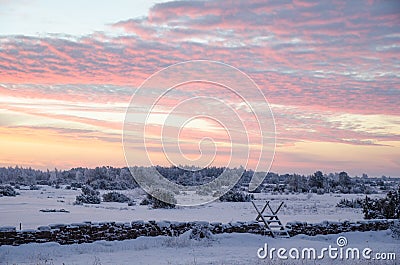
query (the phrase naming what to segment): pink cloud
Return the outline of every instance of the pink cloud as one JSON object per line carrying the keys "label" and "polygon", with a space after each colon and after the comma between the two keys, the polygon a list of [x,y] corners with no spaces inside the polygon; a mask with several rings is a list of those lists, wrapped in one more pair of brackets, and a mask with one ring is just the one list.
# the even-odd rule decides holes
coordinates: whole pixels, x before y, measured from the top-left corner
{"label": "pink cloud", "polygon": [[[175,1],[155,5],[146,17],[115,22],[110,30],[123,29],[127,33],[120,36],[98,33],[77,38],[10,36],[0,36],[0,82],[5,85],[0,87],[1,95],[34,101],[38,99],[60,99],[81,104],[89,103],[128,102],[133,91],[150,75],[166,66],[186,60],[207,59],[228,63],[247,73],[258,84],[271,104],[288,106],[288,110],[276,114],[279,146],[289,146],[298,141],[331,142],[370,146],[369,138],[375,141],[399,141],[397,134],[379,135],[373,132],[361,132],[346,128],[340,129],[326,118],[331,114],[374,114],[399,116],[398,99],[400,95],[399,85],[399,49],[398,6],[387,2],[374,2],[364,5],[357,1],[314,2],[299,0],[288,3],[277,1],[235,1],[227,4],[226,1]],[[38,113],[34,108],[23,107],[3,102],[2,107],[23,113],[31,113],[45,117],[86,124],[117,130],[121,124],[67,115]],[[216,97],[229,98],[225,90],[212,89],[209,94]],[[261,100],[249,91],[247,96],[254,102]],[[173,104],[179,101],[178,97],[164,103]],[[292,106],[301,111],[291,111]]]}

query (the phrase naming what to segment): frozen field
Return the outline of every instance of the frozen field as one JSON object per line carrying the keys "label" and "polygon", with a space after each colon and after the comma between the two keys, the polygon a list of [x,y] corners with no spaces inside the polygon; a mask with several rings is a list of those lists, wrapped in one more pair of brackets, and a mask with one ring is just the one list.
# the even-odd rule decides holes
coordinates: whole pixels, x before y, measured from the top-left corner
{"label": "frozen field", "polygon": [[[131,190],[123,192],[136,199],[137,205],[129,206],[125,203],[103,202],[97,205],[73,205],[76,195],[80,194],[79,190],[56,189],[52,187],[42,186],[40,190],[19,190],[21,195],[14,197],[0,197],[0,226],[14,226],[18,227],[21,222],[23,230],[53,223],[69,223],[87,221],[119,221],[148,220],[193,221],[217,221],[226,223],[232,221],[247,221],[254,220],[256,213],[250,202],[234,203],[217,201],[206,205],[191,207],[179,207],[175,209],[151,209],[147,206],[142,206],[138,204],[144,196],[140,190]],[[351,199],[358,198],[364,198],[364,195],[324,194],[325,195],[307,194],[271,195],[262,194],[255,194],[257,204],[262,206],[265,200],[273,200],[272,205],[277,206],[282,200],[286,203],[279,213],[280,219],[285,223],[289,221],[296,221],[319,222],[324,221],[363,220],[361,209],[339,208],[335,206],[340,199],[345,198]],[[65,209],[70,213],[41,212],[40,209]],[[371,197],[384,196],[382,195],[371,195]]]}
{"label": "frozen field", "polygon": [[33,264],[37,265],[54,264],[91,264],[95,265],[106,264],[175,264],[189,265],[212,264],[218,265],[259,264],[339,264],[399,264],[394,260],[367,260],[363,258],[359,259],[332,259],[326,254],[323,259],[314,260],[290,259],[283,261],[274,256],[273,260],[268,258],[262,259],[258,258],[257,251],[267,243],[269,248],[299,248],[300,252],[304,248],[315,248],[318,254],[323,247],[338,247],[336,243],[338,236],[346,236],[348,243],[347,247],[363,249],[367,247],[372,249],[371,258],[377,253],[394,253],[399,261],[399,241],[390,237],[390,231],[380,231],[378,232],[352,232],[335,235],[318,236],[312,237],[300,235],[287,239],[280,238],[276,239],[250,234],[225,234],[201,241],[190,240],[186,233],[177,238],[163,237],[150,238],[142,237],[133,240],[119,241],[101,241],[76,245],[58,245],[57,243],[31,244],[22,245],[17,247],[5,246],[0,246],[0,264]]}
{"label": "frozen field", "polygon": [[[76,245],[60,245],[56,243],[32,244],[17,246],[0,246],[0,264],[91,264],[95,265],[106,264],[230,264],[337,264],[338,262],[346,264],[399,264],[394,260],[388,261],[368,260],[339,260],[326,257],[321,260],[280,260],[275,256],[274,260],[257,258],[257,250],[267,243],[270,248],[314,248],[318,250],[329,245],[337,247],[336,240],[339,235],[316,236],[312,237],[300,235],[287,239],[277,239],[249,234],[227,234],[217,235],[212,238],[199,241],[189,239],[188,232],[177,238],[165,237],[142,237],[132,240],[107,242],[101,241]],[[14,197],[0,197],[0,226],[10,225],[18,227],[21,221],[23,230],[53,223],[70,223],[88,220],[93,221],[169,220],[174,221],[218,221],[222,222],[255,220],[256,214],[251,203],[214,202],[206,205],[187,208],[180,207],[175,209],[154,209],[138,205],[144,195],[140,190],[123,191],[136,200],[137,205],[129,206],[125,203],[102,203],[98,205],[73,205],[76,195],[80,194],[80,190],[68,190],[42,186],[40,190],[20,190],[21,195]],[[279,202],[284,201],[285,205],[280,212],[280,216],[284,223],[294,221],[320,222],[324,220],[363,220],[361,209],[351,209],[334,207],[341,198],[355,199],[365,195],[328,194],[322,195],[296,194],[278,195],[256,194],[256,203],[262,207],[265,200],[273,200],[272,205],[277,206]],[[389,230],[374,232],[353,232],[340,234],[347,238],[349,247],[362,249],[366,247],[372,248],[373,252],[395,253],[399,257],[399,241],[392,238]],[[65,209],[70,213],[41,212],[40,209]],[[375,197],[383,195],[371,195]]]}

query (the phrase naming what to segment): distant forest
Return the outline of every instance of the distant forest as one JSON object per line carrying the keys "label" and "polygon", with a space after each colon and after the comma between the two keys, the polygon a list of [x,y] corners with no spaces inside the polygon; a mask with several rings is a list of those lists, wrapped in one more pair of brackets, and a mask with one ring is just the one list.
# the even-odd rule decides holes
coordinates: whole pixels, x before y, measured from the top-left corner
{"label": "distant forest", "polygon": [[[59,187],[61,185],[65,185],[71,188],[80,188],[84,185],[90,185],[93,189],[112,190],[123,190],[137,188],[138,186],[130,171],[127,167],[119,168],[108,166],[97,167],[93,169],[79,167],[68,170],[49,170],[45,171],[28,168],[17,167],[0,167],[0,184],[19,185],[29,186],[35,189],[35,185],[46,185]],[[360,177],[351,177],[345,172],[324,174],[320,171],[316,171],[313,175],[287,174],[282,175],[274,173],[268,173],[263,183],[256,192],[271,192],[275,193],[290,192],[309,192],[322,194],[329,192],[352,193],[360,193],[367,194],[390,190],[394,188],[400,181],[400,179],[387,177],[383,176],[379,178],[370,178],[365,174]],[[172,181],[185,186],[192,186],[207,183],[219,176],[224,170],[224,168],[218,167],[210,167],[197,170],[186,170],[179,167],[165,167],[157,166],[156,168],[160,174]],[[246,191],[254,172],[251,170],[245,170],[240,179],[233,189]],[[134,167],[144,172],[149,168],[143,167]]]}

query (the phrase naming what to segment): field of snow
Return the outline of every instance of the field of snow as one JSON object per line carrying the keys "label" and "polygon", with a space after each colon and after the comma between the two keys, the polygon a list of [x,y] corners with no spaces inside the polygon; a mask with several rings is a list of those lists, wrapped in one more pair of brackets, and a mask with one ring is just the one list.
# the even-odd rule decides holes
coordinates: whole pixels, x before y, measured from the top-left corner
{"label": "field of snow", "polygon": [[[80,194],[79,190],[56,189],[48,186],[41,186],[41,190],[19,190],[20,195],[13,197],[0,197],[0,226],[15,226],[19,228],[19,223],[22,223],[22,229],[33,229],[39,226],[54,223],[72,223],[86,221],[100,222],[105,221],[114,221],[129,222],[135,220],[159,220],[182,221],[217,221],[225,223],[233,221],[250,221],[255,219],[256,213],[250,202],[215,202],[204,205],[192,207],[178,207],[174,209],[153,209],[138,204],[145,195],[139,190],[129,190],[123,192],[136,199],[137,205],[129,206],[125,203],[103,202],[97,205],[73,205],[76,196]],[[364,198],[364,195],[344,194],[326,194],[322,195],[312,194],[297,194],[279,195],[255,194],[257,206],[261,207],[266,200],[272,200],[272,206],[277,207],[282,200],[286,203],[279,213],[280,218],[283,222],[296,221],[319,222],[324,221],[363,220],[361,209],[339,208],[335,206],[340,199],[345,198],[351,199]],[[41,212],[40,209],[65,209],[70,213],[58,212]],[[378,197],[384,195],[371,195],[371,197]]]}
{"label": "field of snow", "polygon": [[[275,256],[274,260],[260,259],[256,251],[267,243],[270,248],[314,248],[318,251],[329,245],[337,247],[336,240],[339,235],[329,235],[312,237],[300,235],[287,239],[280,238],[276,239],[252,234],[223,234],[199,241],[189,239],[189,231],[179,237],[140,237],[136,239],[123,241],[101,241],[76,245],[60,245],[56,243],[38,244],[34,243],[17,246],[0,246],[0,264],[34,264],[38,265],[57,264],[178,264],[296,264],[398,264],[396,260],[339,260],[326,257],[322,260],[280,260]],[[99,221],[167,220],[174,221],[217,221],[225,223],[233,221],[249,221],[255,219],[256,213],[251,203],[216,202],[196,207],[180,207],[173,209],[153,209],[138,204],[145,195],[139,189],[122,192],[136,199],[137,205],[129,206],[125,203],[102,203],[98,205],[73,205],[76,196],[80,194],[80,190],[57,189],[42,185],[40,190],[20,190],[20,195],[16,197],[0,197],[0,226],[14,226],[18,228],[21,221],[23,230],[53,223],[71,223],[89,220],[94,222]],[[340,199],[345,198],[352,199],[365,197],[361,195],[327,194],[322,195],[310,194],[284,194],[278,195],[256,194],[255,203],[261,207],[266,200],[271,200],[274,208],[283,200],[286,204],[278,214],[283,222],[294,221],[320,222],[324,221],[363,220],[361,209],[339,208],[335,206]],[[340,234],[348,239],[348,247],[364,249],[368,246],[374,252],[395,253],[398,261],[400,256],[399,249],[400,241],[393,239],[389,230],[373,232],[352,232]],[[70,212],[41,212],[40,209],[64,209]],[[384,195],[371,195],[371,197],[379,197]]]}
{"label": "field of snow", "polygon": [[[34,244],[27,244],[16,247],[12,246],[0,246],[0,264],[91,264],[95,265],[106,264],[176,264],[189,265],[212,264],[218,265],[227,264],[336,264],[398,264],[400,252],[399,241],[390,237],[390,231],[379,231],[377,232],[350,232],[337,235],[329,235],[312,237],[300,235],[288,239],[280,238],[273,238],[249,234],[226,234],[214,236],[213,238],[200,241],[189,239],[187,232],[178,238],[166,237],[141,237],[133,240],[119,241],[101,241],[76,245],[60,245],[56,243]],[[326,254],[323,259],[314,260],[310,259],[292,259],[288,256],[288,260],[279,260],[275,253],[272,260],[268,258],[260,259],[257,255],[258,249],[264,247],[266,242],[269,248],[298,248],[300,252],[304,248],[314,248],[319,254],[322,248],[331,246],[339,249],[336,241],[339,236],[345,236],[349,245],[342,248],[357,248],[361,251],[367,247],[371,249],[371,261],[364,258],[354,259],[349,255],[350,259],[340,258],[332,259]],[[373,260],[376,253],[395,253],[397,260]]]}

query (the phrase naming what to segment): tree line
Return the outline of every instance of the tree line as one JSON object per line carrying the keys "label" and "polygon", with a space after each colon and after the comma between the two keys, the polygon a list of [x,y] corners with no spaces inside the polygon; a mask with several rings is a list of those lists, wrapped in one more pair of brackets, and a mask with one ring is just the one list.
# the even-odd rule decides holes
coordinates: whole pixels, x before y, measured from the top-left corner
{"label": "tree line", "polygon": [[[127,167],[120,168],[108,166],[97,167],[92,169],[80,167],[67,170],[59,170],[57,169],[44,171],[30,168],[17,167],[0,167],[0,184],[23,185],[29,186],[40,185],[68,185],[76,188],[80,188],[84,185],[90,185],[93,189],[112,190],[123,190],[137,188],[138,186],[130,171]],[[393,188],[400,179],[383,177],[379,178],[370,178],[365,174],[361,177],[351,177],[345,172],[324,174],[320,171],[317,171],[311,175],[268,173],[261,186],[256,192],[266,191],[280,193],[285,192],[304,193],[309,192],[321,194],[330,192],[347,193],[362,193],[367,194],[374,193],[380,190],[387,191]],[[186,186],[192,186],[204,184],[212,181],[220,175],[225,169],[221,167],[209,167],[201,169],[197,169],[194,167],[178,167],[174,166],[168,167],[156,166],[157,171],[162,175],[171,181]],[[251,170],[242,170],[243,174],[235,186],[233,190],[246,190],[254,172]],[[147,167],[134,167],[133,173],[139,169],[143,172],[150,171]]]}

